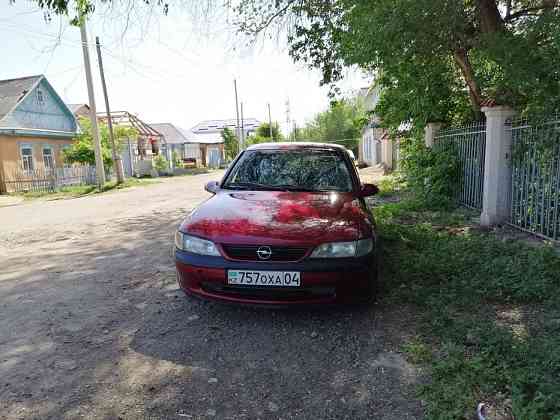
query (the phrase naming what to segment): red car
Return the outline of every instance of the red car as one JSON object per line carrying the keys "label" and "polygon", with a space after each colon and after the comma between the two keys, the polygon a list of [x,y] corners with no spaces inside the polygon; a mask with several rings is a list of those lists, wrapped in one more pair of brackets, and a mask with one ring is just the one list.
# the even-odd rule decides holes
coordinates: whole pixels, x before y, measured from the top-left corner
{"label": "red car", "polygon": [[175,237],[175,257],[179,285],[187,294],[209,299],[238,303],[282,305],[369,302],[375,297],[377,274],[377,242],[374,219],[363,198],[378,192],[376,185],[361,184],[356,170],[346,149],[338,145],[311,143],[271,143],[251,146],[240,154],[230,166],[221,182],[209,182],[205,189],[214,195],[191,213],[182,223]]}

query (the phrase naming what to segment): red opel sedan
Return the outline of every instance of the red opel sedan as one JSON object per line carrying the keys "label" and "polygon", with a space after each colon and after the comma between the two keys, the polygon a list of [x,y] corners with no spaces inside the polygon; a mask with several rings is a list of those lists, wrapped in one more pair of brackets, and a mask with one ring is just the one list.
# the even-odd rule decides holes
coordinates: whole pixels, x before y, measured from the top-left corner
{"label": "red opel sedan", "polygon": [[346,149],[338,145],[311,143],[271,143],[251,146],[240,154],[230,166],[221,182],[209,182],[205,189],[214,195],[193,211],[182,223],[175,237],[175,257],[179,285],[187,294],[209,299],[246,304],[282,305],[369,302],[374,298],[377,278],[376,237],[374,219],[363,198],[379,191],[374,184],[361,184],[356,170]]}

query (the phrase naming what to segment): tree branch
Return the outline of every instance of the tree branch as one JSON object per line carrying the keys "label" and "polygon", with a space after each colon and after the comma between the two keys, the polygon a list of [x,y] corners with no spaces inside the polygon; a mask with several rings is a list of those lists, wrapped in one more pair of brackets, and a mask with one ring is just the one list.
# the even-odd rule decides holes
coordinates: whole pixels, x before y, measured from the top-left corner
{"label": "tree branch", "polygon": [[284,14],[292,5],[298,1],[299,0],[288,0],[285,6],[279,9],[273,14],[266,19],[263,23],[254,30],[254,33],[257,34],[264,30],[265,29],[277,18]]}
{"label": "tree branch", "polygon": [[546,10],[552,10],[559,7],[560,5],[558,0],[544,0],[540,6],[530,7],[518,11],[513,13],[508,13],[504,19],[505,22],[510,22],[522,17],[529,15],[533,12],[536,12]]}

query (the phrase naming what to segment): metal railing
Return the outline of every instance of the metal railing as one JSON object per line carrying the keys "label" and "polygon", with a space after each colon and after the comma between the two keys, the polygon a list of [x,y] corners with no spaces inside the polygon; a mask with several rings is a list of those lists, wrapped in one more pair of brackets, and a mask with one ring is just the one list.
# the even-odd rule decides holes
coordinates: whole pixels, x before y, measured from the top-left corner
{"label": "metal railing", "polygon": [[540,236],[555,240],[560,240],[560,121],[558,117],[551,120],[532,124],[525,120],[513,121],[510,128],[512,136],[512,171],[511,224],[516,227]]}
{"label": "metal railing", "polygon": [[443,129],[436,135],[434,146],[436,149],[454,151],[459,159],[460,175],[459,185],[457,187],[457,201],[462,205],[476,209],[482,209],[484,176],[484,167],[486,140],[486,127],[484,122],[476,122],[465,126]]}
{"label": "metal railing", "polygon": [[43,169],[27,170],[19,169],[7,172],[3,181],[5,191],[10,193],[33,192],[53,192],[59,188],[66,186],[87,184],[92,185],[96,184],[96,171],[95,166],[73,166],[75,167],[55,168],[48,170]]}

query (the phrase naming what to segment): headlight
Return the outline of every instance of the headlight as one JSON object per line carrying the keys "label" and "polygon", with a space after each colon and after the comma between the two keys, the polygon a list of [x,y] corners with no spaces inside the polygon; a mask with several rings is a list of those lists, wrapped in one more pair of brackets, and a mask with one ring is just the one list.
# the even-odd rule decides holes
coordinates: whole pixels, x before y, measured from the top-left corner
{"label": "headlight", "polygon": [[335,242],[322,244],[315,249],[309,258],[339,258],[358,257],[366,255],[372,251],[373,247],[373,239],[371,238],[348,242]]}
{"label": "headlight", "polygon": [[218,250],[213,242],[196,237],[184,234],[178,230],[175,235],[175,245],[178,249],[196,254],[204,255],[217,256],[221,256]]}

